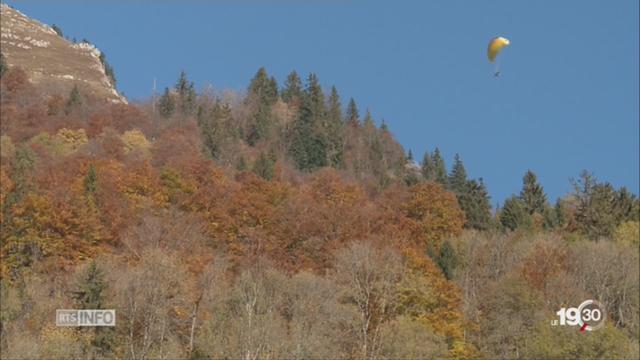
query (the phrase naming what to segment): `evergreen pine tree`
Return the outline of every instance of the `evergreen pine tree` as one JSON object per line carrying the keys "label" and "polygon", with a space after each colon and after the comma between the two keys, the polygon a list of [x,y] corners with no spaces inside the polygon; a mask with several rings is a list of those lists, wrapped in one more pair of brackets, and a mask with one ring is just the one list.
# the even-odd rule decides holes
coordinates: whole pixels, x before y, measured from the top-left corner
{"label": "evergreen pine tree", "polygon": [[556,228],[560,228],[564,226],[566,222],[565,209],[564,203],[562,199],[558,198],[556,201],[553,211],[554,213],[553,217],[555,222],[554,224]]}
{"label": "evergreen pine tree", "polygon": [[541,185],[537,181],[536,175],[530,170],[528,170],[523,177],[523,187],[520,193],[520,198],[524,203],[526,211],[531,215],[535,213],[544,214],[547,203],[546,195]]}
{"label": "evergreen pine tree", "polygon": [[59,28],[56,24],[52,24],[52,28],[56,33],[58,36],[63,37],[64,37],[63,33],[60,27]]}
{"label": "evergreen pine tree", "polygon": [[82,100],[81,95],[79,89],[75,84],[70,92],[69,96],[65,105],[65,113],[68,114],[72,112],[75,109],[79,108],[82,104]]}
{"label": "evergreen pine tree", "polygon": [[575,191],[573,195],[578,202],[575,216],[578,228],[582,233],[591,239],[596,241],[602,238],[610,237],[615,229],[620,223],[620,219],[619,214],[616,208],[616,192],[612,185],[608,183],[600,183],[590,172],[582,171],[580,181],[573,181]]}
{"label": "evergreen pine tree", "polygon": [[277,83],[274,77],[269,77],[265,68],[261,67],[254,76],[250,82],[248,89],[248,100],[258,103],[259,107],[263,105],[272,105],[278,100],[278,92]]}
{"label": "evergreen pine tree", "polygon": [[299,106],[302,96],[303,89],[301,80],[296,71],[294,69],[287,77],[284,88],[281,93],[282,100],[288,104],[292,105]]}
{"label": "evergreen pine tree", "polygon": [[305,101],[303,104],[303,108],[306,113],[307,120],[317,126],[323,119],[326,113],[325,102],[325,97],[319,82],[318,78],[314,73],[310,73],[307,80],[307,85],[305,91]]}
{"label": "evergreen pine tree", "polygon": [[101,309],[104,304],[104,292],[107,287],[102,270],[96,264],[95,260],[92,260],[86,270],[82,275],[77,287],[77,290],[73,292],[74,297],[81,309]]}
{"label": "evergreen pine tree", "polygon": [[359,113],[354,99],[352,98],[351,97],[347,107],[346,114],[346,119],[347,123],[353,126],[355,126],[359,125]]}
{"label": "evergreen pine tree", "polygon": [[444,160],[441,155],[438,147],[436,147],[431,157],[433,163],[434,169],[434,180],[439,183],[446,187],[448,183],[446,166]]}
{"label": "evergreen pine tree", "polygon": [[459,154],[455,153],[454,162],[451,173],[449,176],[448,183],[450,188],[456,195],[460,196],[466,193],[467,189],[467,174]]}
{"label": "evergreen pine tree", "polygon": [[424,179],[428,181],[435,181],[436,176],[435,175],[435,167],[432,159],[431,156],[428,151],[425,151],[425,155],[424,153],[421,169],[421,172]]}
{"label": "evergreen pine tree", "polygon": [[247,100],[251,105],[251,111],[249,127],[246,141],[252,146],[261,140],[269,137],[271,132],[273,120],[271,118],[271,106],[276,103],[278,96],[278,92],[277,83],[274,77],[269,78],[265,68],[261,67],[251,81],[248,90]]}
{"label": "evergreen pine tree", "polygon": [[436,264],[440,268],[444,275],[447,280],[451,280],[453,276],[454,271],[457,264],[457,258],[454,249],[449,241],[445,240],[440,246],[440,247],[437,251],[433,242],[429,242],[427,246],[427,254]]}
{"label": "evergreen pine tree", "polygon": [[252,171],[257,175],[267,180],[272,180],[275,174],[275,158],[271,155],[267,155],[263,152],[261,152],[258,158],[255,162]]}
{"label": "evergreen pine tree", "polygon": [[5,219],[12,214],[8,211],[12,205],[21,201],[32,189],[32,184],[30,180],[30,174],[34,167],[36,156],[32,149],[28,145],[24,144],[16,148],[15,157],[13,168],[13,172],[11,179],[14,185],[13,190],[6,195],[4,206],[2,210],[5,214]]}
{"label": "evergreen pine tree", "polygon": [[0,77],[2,77],[4,75],[8,68],[6,63],[4,55],[0,52]]}
{"label": "evergreen pine tree", "polygon": [[165,118],[171,118],[175,112],[175,108],[176,106],[174,96],[170,92],[168,88],[165,88],[164,94],[160,98],[158,103],[158,107],[160,115]]}
{"label": "evergreen pine tree", "polygon": [[367,109],[363,121],[363,127],[370,130],[370,133],[373,133],[373,131],[375,128],[375,124],[373,120],[373,118],[369,110],[370,109]]}
{"label": "evergreen pine tree", "polygon": [[491,210],[490,197],[481,177],[478,181],[474,180],[471,180],[466,183],[465,190],[458,198],[459,204],[465,215],[467,221],[464,227],[482,230],[487,230],[491,224]]}
{"label": "evergreen pine tree", "polygon": [[412,162],[413,162],[414,159],[413,158],[412,150],[410,148],[408,151],[407,157],[407,161]]}
{"label": "evergreen pine tree", "polygon": [[530,228],[532,224],[531,221],[531,217],[527,210],[526,204],[518,197],[512,196],[506,200],[500,213],[499,218],[500,222],[505,229],[514,230],[520,228]]}
{"label": "evergreen pine tree", "polygon": [[236,170],[241,171],[245,171],[247,170],[247,166],[245,158],[241,155],[238,160],[237,164],[236,165]]}
{"label": "evergreen pine tree", "polygon": [[196,108],[197,95],[195,90],[194,83],[188,81],[186,73],[182,71],[178,80],[175,86],[175,89],[178,96],[178,106],[180,113],[184,116],[188,116],[192,115]]}
{"label": "evergreen pine tree", "polygon": [[107,62],[105,53],[101,51],[99,58],[100,61],[103,66],[105,73],[105,74],[108,78],[111,84],[115,89],[116,85],[116,80],[114,71],[111,65]]}
{"label": "evergreen pine tree", "polygon": [[[73,296],[81,309],[100,309],[104,308],[105,302],[105,292],[107,285],[103,272],[97,265],[93,259],[88,267],[82,275],[77,285],[77,290],[73,292]],[[95,350],[84,349],[86,353],[96,352],[101,357],[108,356],[113,347],[115,340],[115,334],[113,328],[96,327],[84,329],[83,331],[92,332],[93,336],[91,340],[91,345]]]}
{"label": "evergreen pine tree", "polygon": [[614,199],[614,209],[617,222],[620,223],[628,221],[636,221],[640,220],[640,202],[637,196],[629,191],[628,191],[626,187],[623,187],[616,191]]}
{"label": "evergreen pine tree", "polygon": [[226,130],[231,120],[231,111],[228,105],[217,101],[211,111],[207,111],[203,109],[199,109],[198,114],[198,125],[200,129],[206,151],[213,159],[220,159],[221,146],[228,136]]}
{"label": "evergreen pine tree", "polygon": [[384,132],[389,132],[388,127],[384,119],[382,119],[381,123],[380,130]]}
{"label": "evergreen pine tree", "polygon": [[326,126],[326,132],[328,143],[328,147],[327,152],[329,165],[340,169],[344,164],[344,148],[343,127],[341,103],[337,90],[334,85],[332,88],[328,103],[328,108]]}
{"label": "evergreen pine tree", "polygon": [[269,80],[268,87],[268,99],[271,104],[276,103],[279,97],[278,88],[278,84],[276,79],[273,75]]}
{"label": "evergreen pine tree", "polygon": [[327,165],[327,151],[328,143],[326,135],[323,129],[326,115],[324,96],[318,80],[315,74],[309,74],[306,88],[304,92],[298,117],[294,125],[292,140],[289,150],[291,156],[299,169],[305,171],[310,171]]}
{"label": "evergreen pine tree", "polygon": [[88,170],[86,177],[85,175],[84,184],[85,194],[88,196],[92,195],[96,192],[97,188],[97,173],[94,164],[90,164]]}

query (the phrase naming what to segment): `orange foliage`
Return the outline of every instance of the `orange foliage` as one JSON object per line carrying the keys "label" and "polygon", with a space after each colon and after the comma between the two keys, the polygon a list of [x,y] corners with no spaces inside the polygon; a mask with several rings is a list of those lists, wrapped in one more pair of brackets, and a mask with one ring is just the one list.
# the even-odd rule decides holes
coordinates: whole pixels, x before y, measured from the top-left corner
{"label": "orange foliage", "polygon": [[64,109],[65,103],[65,99],[61,96],[56,94],[50,97],[47,102],[47,115],[52,116],[61,114]]}
{"label": "orange foliage", "polygon": [[5,200],[9,192],[13,190],[14,185],[7,173],[4,166],[0,166],[0,227],[2,227],[4,216]]}
{"label": "orange foliage", "polygon": [[8,91],[12,95],[22,95],[17,93],[30,86],[27,74],[19,67],[12,68],[3,75],[2,80],[2,84]]}
{"label": "orange foliage", "polygon": [[318,270],[328,267],[331,260],[331,253],[349,241],[368,237],[368,225],[367,216],[370,207],[361,188],[354,184],[345,183],[335,170],[326,169],[315,173],[308,184],[302,186],[294,192],[289,202],[282,222],[277,224],[276,235],[278,239],[279,259],[289,270],[312,269]]}
{"label": "orange foliage", "polygon": [[404,280],[399,286],[399,312],[408,315],[422,321],[437,333],[445,337],[450,345],[450,357],[458,359],[475,358],[478,354],[476,349],[464,340],[464,330],[467,323],[461,310],[462,296],[460,289],[455,283],[446,280],[437,266],[426,256],[412,249],[408,249],[404,252],[407,262],[408,270]]}
{"label": "orange foliage", "polygon": [[152,145],[153,165],[156,167],[168,166],[182,172],[186,172],[193,162],[202,160],[202,149],[198,140],[199,136],[195,127],[186,125],[182,128],[169,128],[162,131]]}
{"label": "orange foliage", "polygon": [[544,241],[535,244],[533,249],[523,261],[522,270],[523,276],[534,289],[542,290],[552,277],[556,276],[568,267],[568,256],[566,248],[560,245]]}
{"label": "orange foliage", "polygon": [[425,244],[429,242],[434,242],[439,246],[441,240],[451,236],[457,236],[461,234],[465,220],[464,215],[458,204],[457,200],[454,194],[446,191],[440,184],[429,182],[425,182],[416,185],[410,189],[411,197],[404,208],[405,213],[409,221],[409,227],[411,231],[413,240],[421,244]]}
{"label": "orange foliage", "polygon": [[2,276],[14,276],[23,268],[36,262],[50,259],[58,259],[57,266],[64,266],[72,262],[95,256],[96,252],[94,247],[100,239],[101,226],[94,207],[80,199],[75,199],[68,201],[55,202],[45,196],[30,194],[11,208],[11,216],[2,230],[2,247],[0,255],[2,262]]}

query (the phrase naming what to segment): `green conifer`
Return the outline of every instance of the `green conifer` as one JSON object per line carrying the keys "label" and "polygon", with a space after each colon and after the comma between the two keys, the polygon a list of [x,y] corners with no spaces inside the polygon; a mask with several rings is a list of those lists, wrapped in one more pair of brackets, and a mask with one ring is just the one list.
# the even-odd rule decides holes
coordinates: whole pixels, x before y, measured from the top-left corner
{"label": "green conifer", "polygon": [[158,109],[161,116],[165,118],[169,118],[174,115],[176,106],[174,96],[170,92],[168,88],[165,88],[164,94],[160,98],[158,102]]}
{"label": "green conifer", "polygon": [[455,153],[454,162],[451,173],[448,179],[448,183],[450,188],[455,194],[459,196],[465,194],[467,191],[467,174],[459,154]]}
{"label": "green conifer", "polygon": [[523,177],[523,187],[520,193],[520,198],[524,203],[526,211],[531,215],[535,213],[544,214],[547,203],[546,195],[541,185],[537,181],[536,175],[530,170],[528,170]]}
{"label": "green conifer", "polygon": [[436,147],[431,157],[433,163],[434,169],[434,180],[446,187],[448,182],[446,166],[444,160],[441,155],[438,147]]}

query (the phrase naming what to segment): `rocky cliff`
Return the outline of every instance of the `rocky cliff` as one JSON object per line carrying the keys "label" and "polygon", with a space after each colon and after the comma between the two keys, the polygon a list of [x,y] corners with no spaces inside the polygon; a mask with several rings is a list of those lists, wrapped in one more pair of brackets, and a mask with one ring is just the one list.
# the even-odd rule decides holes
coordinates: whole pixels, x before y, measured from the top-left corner
{"label": "rocky cliff", "polygon": [[47,94],[58,94],[66,96],[75,84],[86,94],[95,98],[118,103],[126,103],[126,99],[118,93],[105,71],[105,66],[100,59],[101,52],[94,45],[87,43],[74,43],[62,37],[51,27],[27,16],[5,4],[0,4],[0,50],[4,56],[8,67],[19,66],[25,71],[30,81],[36,85]]}

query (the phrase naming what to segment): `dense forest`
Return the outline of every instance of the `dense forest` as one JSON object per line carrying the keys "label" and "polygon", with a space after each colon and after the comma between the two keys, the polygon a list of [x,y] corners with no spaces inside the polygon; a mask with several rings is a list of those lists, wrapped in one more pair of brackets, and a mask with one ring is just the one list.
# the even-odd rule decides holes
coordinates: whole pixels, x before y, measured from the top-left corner
{"label": "dense forest", "polygon": [[[640,358],[639,230],[640,202],[634,193],[595,178],[589,171],[576,175],[573,192],[552,203],[532,170],[523,174],[522,190],[494,209],[483,179],[469,179],[460,154],[448,168],[438,147],[416,161],[394,138],[385,121],[377,121],[353,99],[345,101],[334,87],[324,88],[315,73],[302,78],[294,71],[280,84],[261,67],[243,92],[198,92],[183,71],[173,87],[137,104],[114,104],[91,98],[77,86],[68,94],[46,95],[30,83],[21,68],[1,66],[0,261],[0,346],[6,359],[120,358],[133,359],[190,359],[343,358],[542,359]],[[575,327],[551,327],[559,308],[576,306],[588,298],[604,303],[608,317],[604,328],[583,334]],[[56,328],[55,309],[117,309],[116,328]]]}

